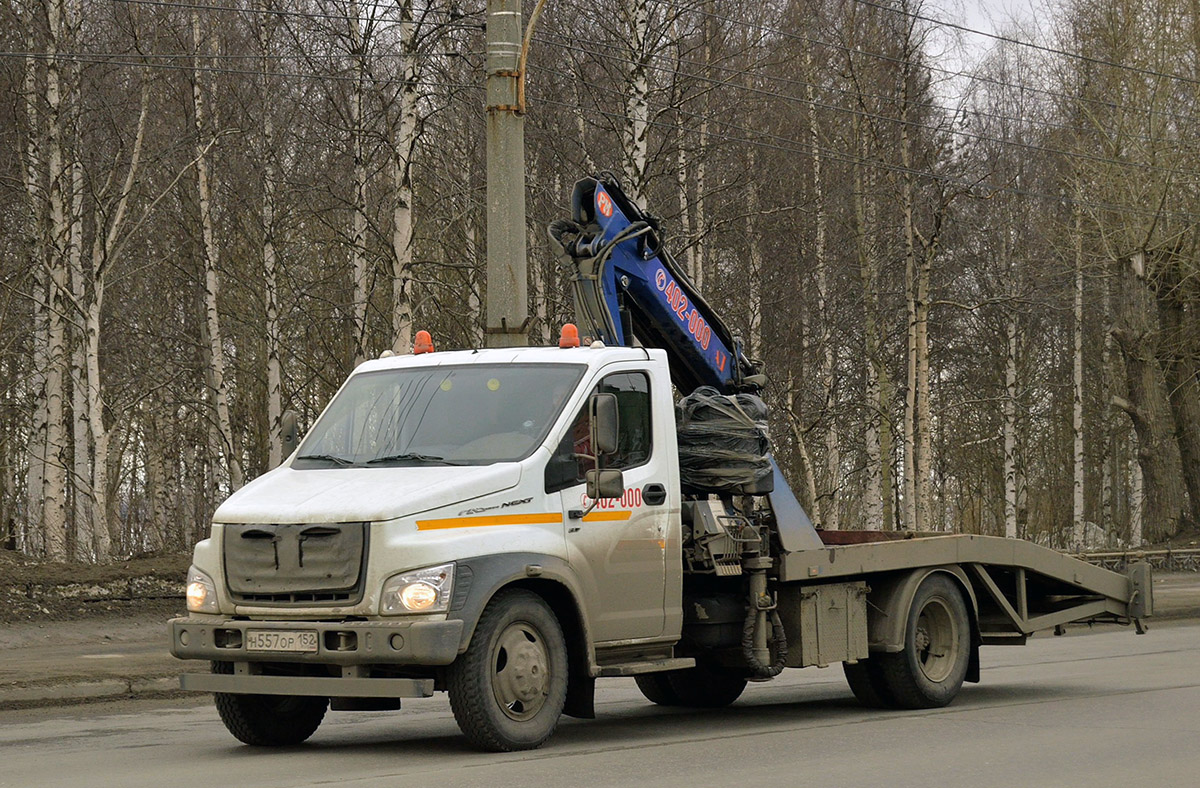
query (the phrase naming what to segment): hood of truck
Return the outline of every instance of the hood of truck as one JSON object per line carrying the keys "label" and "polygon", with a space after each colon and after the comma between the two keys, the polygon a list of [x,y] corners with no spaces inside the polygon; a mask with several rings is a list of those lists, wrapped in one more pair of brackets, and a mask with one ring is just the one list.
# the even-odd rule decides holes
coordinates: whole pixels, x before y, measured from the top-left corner
{"label": "hood of truck", "polygon": [[521,477],[521,466],[515,462],[476,467],[446,466],[427,467],[296,469],[282,467],[260,477],[233,494],[215,512],[214,521],[222,523],[311,523],[384,521],[418,514],[425,511],[499,492],[517,485]]}

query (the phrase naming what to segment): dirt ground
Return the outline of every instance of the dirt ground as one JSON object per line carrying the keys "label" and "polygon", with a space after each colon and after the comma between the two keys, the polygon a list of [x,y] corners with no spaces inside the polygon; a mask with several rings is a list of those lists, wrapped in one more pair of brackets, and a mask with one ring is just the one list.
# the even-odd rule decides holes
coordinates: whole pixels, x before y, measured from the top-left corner
{"label": "dirt ground", "polygon": [[13,551],[0,550],[0,584],[28,584],[51,585],[78,583],[101,583],[123,579],[133,576],[178,576],[182,580],[190,563],[191,553],[169,553],[138,557],[105,565],[74,563],[55,563],[39,562],[28,559]]}
{"label": "dirt ground", "polygon": [[0,625],[36,621],[75,621],[94,618],[168,616],[183,608],[182,591],[191,554],[165,554],[135,558],[105,565],[35,562],[8,550],[0,550]]}

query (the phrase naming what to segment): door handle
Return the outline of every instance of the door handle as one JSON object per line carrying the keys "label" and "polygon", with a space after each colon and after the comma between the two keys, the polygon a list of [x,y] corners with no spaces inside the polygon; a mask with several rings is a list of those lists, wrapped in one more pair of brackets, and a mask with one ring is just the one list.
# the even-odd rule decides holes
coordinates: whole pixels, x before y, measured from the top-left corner
{"label": "door handle", "polygon": [[660,505],[666,501],[667,493],[664,485],[656,483],[646,484],[642,491],[642,497],[644,502],[649,505]]}

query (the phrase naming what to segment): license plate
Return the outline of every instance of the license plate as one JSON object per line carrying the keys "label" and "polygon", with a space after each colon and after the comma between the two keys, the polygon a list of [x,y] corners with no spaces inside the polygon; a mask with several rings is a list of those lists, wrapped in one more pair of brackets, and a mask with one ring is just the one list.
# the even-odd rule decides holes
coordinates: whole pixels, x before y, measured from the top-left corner
{"label": "license plate", "polygon": [[316,631],[306,630],[296,631],[274,630],[247,630],[247,651],[262,651],[300,653],[309,653],[318,651],[318,639]]}

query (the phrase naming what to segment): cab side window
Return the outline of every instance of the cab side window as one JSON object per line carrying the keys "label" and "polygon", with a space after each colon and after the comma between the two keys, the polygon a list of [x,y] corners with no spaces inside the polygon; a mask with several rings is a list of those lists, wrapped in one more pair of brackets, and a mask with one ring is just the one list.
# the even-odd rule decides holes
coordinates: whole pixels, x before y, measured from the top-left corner
{"label": "cab side window", "polygon": [[[618,451],[605,459],[605,467],[620,470],[630,469],[646,463],[652,454],[651,407],[648,375],[640,372],[624,372],[606,376],[592,392],[613,393],[617,399],[619,420]],[[546,476],[546,492],[554,492],[583,482],[587,471],[596,467],[591,456],[587,402],[585,403],[564,435],[547,467]]]}
{"label": "cab side window", "polygon": [[652,448],[650,414],[649,379],[643,372],[611,374],[602,380],[598,391],[615,394],[618,403],[619,423],[618,450],[606,463],[606,467],[622,470],[633,468],[643,464],[649,460]]}

